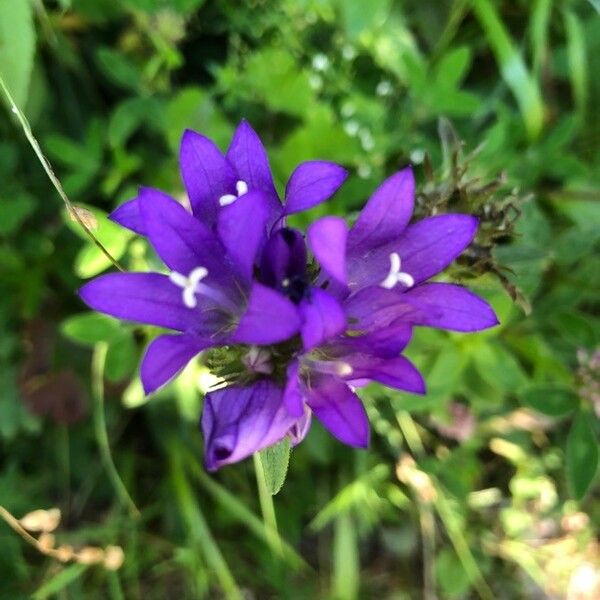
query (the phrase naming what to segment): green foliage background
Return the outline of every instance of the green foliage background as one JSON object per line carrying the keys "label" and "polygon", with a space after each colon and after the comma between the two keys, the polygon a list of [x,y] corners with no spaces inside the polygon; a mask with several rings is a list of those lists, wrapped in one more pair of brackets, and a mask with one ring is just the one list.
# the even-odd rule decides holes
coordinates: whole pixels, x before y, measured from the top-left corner
{"label": "green foliage background", "polygon": [[[600,4],[595,0],[254,0],[246,2],[231,0],[0,0],[0,74],[26,116],[72,201],[94,213],[99,240],[124,264],[139,271],[157,264],[145,243],[107,221],[105,215],[144,183],[181,195],[176,153],[183,128],[196,128],[225,147],[238,120],[246,116],[265,140],[280,187],[298,162],[316,157],[344,163],[352,173],[346,187],[322,210],[352,216],[385,175],[412,161],[423,192],[421,210],[452,181],[456,145],[448,120],[463,141],[467,207],[482,214],[483,204],[468,205],[470,189],[504,174],[499,192],[485,202],[500,221],[517,206],[521,215],[512,234],[496,230],[482,257],[462,261],[452,273],[494,303],[503,324],[492,331],[468,336],[420,330],[408,353],[426,375],[429,394],[422,399],[374,387],[363,393],[374,430],[370,452],[355,452],[338,444],[315,425],[308,439],[292,452],[287,482],[274,500],[284,549],[262,521],[251,460],[210,476],[204,473],[197,422],[202,402],[198,384],[207,374],[194,364],[174,383],[149,400],[144,399],[135,373],[140,352],[155,332],[85,312],[75,293],[82,281],[111,267],[107,260],[68,216],[8,107],[0,119],[0,504],[18,516],[36,508],[61,507],[64,519],[57,536],[61,543],[123,546],[126,561],[117,573],[99,567],[63,566],[38,554],[0,522],[0,598],[8,598],[329,598],[499,598],[564,597],[585,565],[599,565],[594,535],[598,521],[596,476],[600,366],[589,359],[599,346],[600,236]],[[109,463],[105,431],[127,493],[119,487]],[[465,207],[451,185],[447,209]],[[489,265],[497,266],[507,279],[505,287]],[[507,293],[519,287],[519,303]],[[127,492],[142,514],[132,511]]]}

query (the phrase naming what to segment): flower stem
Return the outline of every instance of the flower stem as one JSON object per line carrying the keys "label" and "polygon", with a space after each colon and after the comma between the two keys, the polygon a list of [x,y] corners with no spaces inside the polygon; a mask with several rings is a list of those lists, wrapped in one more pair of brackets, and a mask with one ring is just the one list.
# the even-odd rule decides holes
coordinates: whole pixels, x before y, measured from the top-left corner
{"label": "flower stem", "polygon": [[273,552],[280,556],[283,554],[283,545],[278,531],[275,510],[272,496],[268,489],[265,476],[264,468],[259,453],[254,453],[253,458],[255,471],[260,505],[267,538]]}
{"label": "flower stem", "polygon": [[93,353],[91,378],[93,399],[93,419],[96,438],[104,465],[111,482],[122,503],[127,506],[131,516],[135,518],[139,517],[140,513],[132,499],[115,466],[110,447],[107,431],[104,407],[104,368],[108,347],[106,343],[102,342],[96,345]]}
{"label": "flower stem", "polygon": [[90,239],[110,261],[118,270],[123,270],[118,261],[114,258],[103,244],[99,241],[90,228],[81,217],[79,212],[69,199],[57,176],[55,174],[49,161],[44,154],[39,143],[33,134],[30,124],[24,114],[16,104],[1,75],[0,76],[0,88],[9,104],[11,111],[16,117],[23,131],[25,136],[33,149],[45,172],[64,203],[68,213],[83,229]]}

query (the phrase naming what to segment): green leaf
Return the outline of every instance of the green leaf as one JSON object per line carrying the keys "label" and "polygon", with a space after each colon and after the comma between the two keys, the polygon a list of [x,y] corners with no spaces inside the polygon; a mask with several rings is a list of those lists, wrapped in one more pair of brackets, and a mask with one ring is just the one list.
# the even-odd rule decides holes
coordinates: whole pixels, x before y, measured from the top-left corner
{"label": "green leaf", "polygon": [[542,131],[544,116],[544,108],[539,87],[529,73],[521,55],[500,18],[493,3],[489,0],[473,0],[473,8],[486,34],[489,43],[496,57],[503,79],[511,90],[519,106],[530,139],[536,139]]}
{"label": "green leaf", "polygon": [[89,565],[77,564],[73,564],[60,571],[53,577],[40,587],[32,596],[33,600],[44,600],[49,597],[54,596],[80,577],[87,569]]}
{"label": "green leaf", "polygon": [[17,105],[22,108],[26,103],[33,64],[35,48],[35,32],[33,24],[32,3],[27,0],[0,0],[0,75]]}
{"label": "green leaf", "polygon": [[6,198],[0,198],[0,235],[7,235],[18,229],[22,222],[31,214],[34,209],[35,205],[33,198],[27,195],[16,196],[18,197]]}
{"label": "green leaf", "polygon": [[259,453],[264,472],[267,488],[271,495],[276,495],[281,489],[285,481],[288,468],[291,448],[289,438],[286,437],[284,440],[273,446],[267,448]]}
{"label": "green leaf", "polygon": [[584,120],[586,110],[588,91],[588,65],[586,51],[585,36],[582,24],[573,11],[565,10],[564,16],[567,41],[567,48],[569,67],[569,73],[575,101],[580,118]]}
{"label": "green leaf", "polygon": [[594,417],[591,413],[580,410],[575,417],[568,435],[566,446],[566,470],[567,478],[572,494],[576,499],[581,500],[585,495],[592,483],[597,471],[599,456],[598,444],[591,423]]}
{"label": "green leaf", "polygon": [[135,367],[137,362],[137,349],[131,331],[121,329],[118,335],[112,338],[109,343],[106,358],[104,374],[109,381],[116,382],[122,381],[126,377],[131,374]]}
{"label": "green leaf", "polygon": [[110,342],[122,335],[122,328],[118,321],[107,316],[93,312],[89,312],[70,317],[61,323],[61,331],[65,336],[73,341],[84,345],[93,346],[99,342]]}
{"label": "green leaf", "polygon": [[122,54],[116,51],[106,47],[100,47],[97,52],[96,57],[99,66],[106,76],[116,84],[124,88],[136,90],[139,86],[140,82],[140,74],[134,65]]}
{"label": "green leaf", "polygon": [[466,75],[470,66],[472,58],[470,48],[463,46],[454,50],[443,56],[436,68],[436,76],[437,84],[443,89],[448,90],[456,88]]}
{"label": "green leaf", "polygon": [[524,405],[548,416],[557,417],[571,413],[578,408],[578,397],[569,387],[557,384],[539,384],[533,385],[524,390],[520,397],[521,401]]}

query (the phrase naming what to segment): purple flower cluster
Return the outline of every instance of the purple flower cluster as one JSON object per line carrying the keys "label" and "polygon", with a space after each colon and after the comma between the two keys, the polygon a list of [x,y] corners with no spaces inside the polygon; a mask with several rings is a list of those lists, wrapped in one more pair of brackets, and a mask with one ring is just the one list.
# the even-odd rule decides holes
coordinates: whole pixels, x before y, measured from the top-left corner
{"label": "purple flower cluster", "polygon": [[313,414],[336,438],[351,446],[366,447],[370,439],[366,412],[354,389],[370,381],[417,394],[425,393],[424,381],[415,367],[400,354],[409,342],[414,325],[469,332],[494,326],[498,321],[490,305],[461,286],[427,281],[444,269],[466,248],[476,233],[477,219],[460,213],[435,216],[410,224],[414,200],[414,177],[409,167],[391,176],[374,192],[351,229],[340,217],[326,216],[312,223],[304,234],[286,225],[286,217],[325,202],[343,183],[348,173],[340,166],[323,160],[301,163],[290,176],[282,202],[276,192],[264,147],[249,123],[241,122],[225,155],[207,138],[189,130],[183,136],[180,155],[181,172],[192,210],[154,188],[141,188],[137,197],[119,207],[110,218],[147,238],[166,267],[167,273],[109,273],[84,285],[79,294],[89,307],[124,320],[154,325],[176,332],[159,335],[148,347],[140,367],[145,392],[149,394],[170,380],[195,356],[204,351],[208,363],[226,384],[206,395],[201,424],[205,440],[205,462],[209,471],[240,460],[288,436],[297,444],[306,435]]}

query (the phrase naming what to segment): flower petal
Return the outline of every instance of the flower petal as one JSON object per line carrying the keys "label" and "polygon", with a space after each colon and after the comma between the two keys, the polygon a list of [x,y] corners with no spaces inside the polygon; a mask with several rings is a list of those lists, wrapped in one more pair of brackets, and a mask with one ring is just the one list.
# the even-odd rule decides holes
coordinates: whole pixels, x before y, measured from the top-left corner
{"label": "flower petal", "polygon": [[[301,233],[297,230],[285,227],[277,231],[270,236],[262,253],[261,265],[261,280],[269,286],[278,289],[283,293],[287,292],[293,295],[302,296],[305,291],[306,255],[306,249],[304,239]],[[290,289],[290,285],[295,285],[298,289]]]}
{"label": "flower petal", "polygon": [[113,212],[108,215],[108,218],[114,222],[140,235],[145,236],[146,234],[145,227],[141,215],[139,205],[139,200],[137,197],[125,202],[116,208]]}
{"label": "flower petal", "polygon": [[414,203],[415,183],[412,168],[408,167],[396,173],[383,182],[371,197],[361,212],[349,235],[349,245],[353,248],[372,248],[389,242],[397,238],[408,224],[413,212]]}
{"label": "flower petal", "polygon": [[425,383],[420,373],[409,360],[402,356],[395,357],[390,359],[383,359],[365,354],[345,356],[344,361],[351,365],[354,373],[347,379],[367,379],[378,382],[389,387],[418,394],[425,394]]}
{"label": "flower petal", "polygon": [[291,444],[294,447],[303,441],[310,429],[312,418],[312,412],[308,406],[304,404],[304,413],[292,426],[288,433],[288,437],[290,438]]}
{"label": "flower petal", "polygon": [[344,182],[348,174],[344,168],[332,162],[324,161],[307,161],[296,167],[287,184],[285,194],[286,201],[283,214],[289,215],[309,209],[329,199]]}
{"label": "flower petal", "polygon": [[182,335],[161,335],[153,340],[147,348],[141,363],[140,373],[145,393],[150,394],[173,378],[186,366],[189,361],[201,351],[212,345],[209,341],[190,334]]}
{"label": "flower petal", "polygon": [[341,217],[329,216],[317,220],[308,227],[307,234],[307,240],[312,252],[324,271],[342,285],[346,285],[347,281],[346,252],[346,245],[348,230],[345,222]]}
{"label": "flower petal", "polygon": [[275,290],[254,282],[247,307],[236,330],[233,334],[232,341],[239,343],[258,344],[270,344],[284,341],[298,333],[300,326],[300,318],[296,306],[287,298]]}
{"label": "flower petal", "polygon": [[345,353],[368,353],[383,358],[392,358],[398,355],[408,344],[412,336],[412,326],[409,324],[398,322],[383,328],[375,330],[366,334],[350,336],[336,340],[334,347],[341,350]]}
{"label": "flower petal", "polygon": [[331,377],[321,377],[316,384],[307,390],[307,402],[314,414],[330,432],[334,436],[341,441],[351,446],[365,448],[369,445],[369,427],[367,415],[361,401],[342,380]]}
{"label": "flower petal", "polygon": [[186,308],[182,301],[181,290],[172,283],[167,276],[156,273],[110,273],[98,277],[84,285],[79,291],[82,300],[93,309],[121,319],[182,331],[200,326],[201,314],[199,310]]}
{"label": "flower petal", "polygon": [[221,276],[227,263],[222,246],[216,237],[206,226],[193,216],[179,203],[168,195],[151,188],[141,188],[139,194],[139,206],[145,229],[153,246],[167,267],[187,276],[194,268],[201,266],[207,268],[210,276]]}
{"label": "flower petal", "polygon": [[235,192],[236,175],[235,170],[218,148],[211,140],[200,134],[190,130],[186,130],[182,138],[180,150],[180,167],[183,181],[188,194],[193,214],[204,223],[211,225],[215,222],[219,207],[219,198],[226,194],[230,194]]}
{"label": "flower petal", "polygon": [[247,278],[251,279],[258,250],[263,246],[267,236],[266,224],[269,218],[269,210],[267,201],[263,193],[259,191],[250,191],[231,204],[224,207],[220,210],[218,218],[218,230],[219,236],[229,254],[237,264],[240,270]]}
{"label": "flower petal", "polygon": [[472,332],[496,326],[499,322],[493,308],[484,300],[462,286],[445,283],[430,283],[421,285],[402,294],[402,299],[410,304],[412,309],[407,312],[404,318],[411,321],[414,325],[421,325],[463,332]]}
{"label": "flower petal", "polygon": [[308,297],[302,300],[298,307],[302,319],[301,332],[304,349],[309,350],[320,345],[325,341],[343,332],[346,327],[346,317],[343,309],[336,299],[320,288],[312,288]]}
{"label": "flower petal", "polygon": [[362,245],[358,250],[350,249],[350,258],[348,263],[349,285],[354,289],[360,289],[372,285],[380,285],[388,275],[390,267],[390,255],[397,252],[401,260],[401,270],[411,276],[417,284],[444,270],[472,241],[476,232],[478,221],[476,217],[460,214],[448,214],[427,218],[407,227],[398,239],[375,249]]}
{"label": "flower petal", "polygon": [[305,406],[300,385],[299,374],[299,364],[297,360],[292,360],[288,366],[286,372],[286,383],[283,395],[283,401],[289,413],[295,416],[299,417],[303,415],[305,411]]}
{"label": "flower petal", "polygon": [[249,190],[260,190],[265,194],[272,209],[278,212],[277,217],[281,212],[281,205],[274,185],[266,151],[259,137],[246,120],[242,120],[236,130],[226,155],[228,160],[236,169],[238,178],[246,182]]}
{"label": "flower petal", "polygon": [[225,465],[237,462],[281,440],[298,419],[289,414],[282,402],[282,389],[269,380],[261,380],[249,386],[230,386],[206,395],[201,423],[205,444],[205,463],[208,470],[213,471]]}

